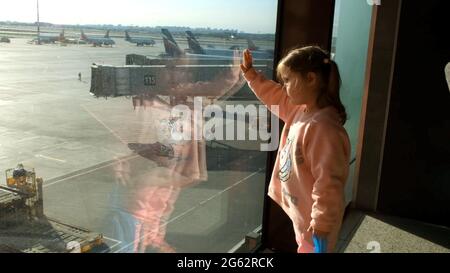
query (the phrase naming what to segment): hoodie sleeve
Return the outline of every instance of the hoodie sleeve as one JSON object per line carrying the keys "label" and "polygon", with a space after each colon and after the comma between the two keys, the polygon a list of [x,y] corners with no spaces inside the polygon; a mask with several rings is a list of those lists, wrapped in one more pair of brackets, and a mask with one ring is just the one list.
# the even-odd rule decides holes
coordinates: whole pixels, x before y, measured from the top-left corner
{"label": "hoodie sleeve", "polygon": [[270,109],[271,105],[279,105],[279,112],[274,114],[278,115],[279,118],[286,122],[288,116],[300,106],[295,105],[290,102],[288,96],[284,91],[282,85],[271,80],[266,79],[262,74],[258,72],[253,68],[250,68],[244,75],[251,89],[260,100]]}
{"label": "hoodie sleeve", "polygon": [[309,161],[312,175],[314,180],[312,195],[313,202],[310,227],[321,232],[331,232],[342,216],[344,208],[344,189],[349,170],[349,159],[350,149],[348,137],[344,129],[334,124],[325,121],[312,124],[309,129],[305,138],[305,148],[307,160]]}

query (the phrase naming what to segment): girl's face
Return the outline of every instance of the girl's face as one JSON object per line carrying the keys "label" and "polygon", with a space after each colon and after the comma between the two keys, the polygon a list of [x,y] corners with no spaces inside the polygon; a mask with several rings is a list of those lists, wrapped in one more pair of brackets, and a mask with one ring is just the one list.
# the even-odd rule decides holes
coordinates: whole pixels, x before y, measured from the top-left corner
{"label": "girl's face", "polygon": [[292,103],[296,105],[300,105],[305,104],[311,107],[314,107],[317,97],[317,77],[315,73],[309,72],[304,78],[300,73],[292,71],[285,67],[281,73],[281,77],[284,84],[283,88],[286,92]]}

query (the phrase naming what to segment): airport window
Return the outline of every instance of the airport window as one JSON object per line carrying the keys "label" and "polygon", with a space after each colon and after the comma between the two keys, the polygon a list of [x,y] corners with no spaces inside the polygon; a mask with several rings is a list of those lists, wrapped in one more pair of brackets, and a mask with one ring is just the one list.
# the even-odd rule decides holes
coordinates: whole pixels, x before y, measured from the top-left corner
{"label": "airport window", "polygon": [[341,99],[346,108],[348,115],[348,120],[345,125],[347,131],[351,142],[351,165],[349,181],[346,186],[346,199],[347,203],[352,200],[353,178],[356,154],[356,147],[358,139],[363,94],[366,77],[366,68],[372,13],[373,5],[366,1],[352,0],[336,0],[335,9],[332,46],[332,56],[338,65],[340,70],[342,82],[341,93]]}
{"label": "airport window", "polygon": [[271,78],[273,66],[277,0],[244,1],[170,0],[155,4],[150,1],[90,1],[22,0],[11,2],[0,10],[0,167],[0,252],[150,252],[155,253],[178,252],[228,252],[262,224],[267,152],[270,148],[271,116],[253,94],[242,77],[239,66],[243,49],[251,47],[257,68]]}

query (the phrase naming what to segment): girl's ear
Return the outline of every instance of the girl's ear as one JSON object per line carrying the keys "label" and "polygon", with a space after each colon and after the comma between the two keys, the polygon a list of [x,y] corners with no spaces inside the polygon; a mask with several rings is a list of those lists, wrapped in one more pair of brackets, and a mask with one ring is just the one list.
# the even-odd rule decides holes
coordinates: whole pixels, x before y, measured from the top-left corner
{"label": "girl's ear", "polygon": [[316,84],[317,80],[317,74],[313,72],[308,72],[306,76],[306,82],[311,85],[312,85]]}

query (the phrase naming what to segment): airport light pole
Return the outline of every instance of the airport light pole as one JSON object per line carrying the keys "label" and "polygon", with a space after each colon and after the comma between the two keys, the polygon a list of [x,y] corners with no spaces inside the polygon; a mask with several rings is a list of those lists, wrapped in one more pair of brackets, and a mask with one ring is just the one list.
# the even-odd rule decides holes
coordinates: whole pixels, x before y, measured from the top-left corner
{"label": "airport light pole", "polygon": [[41,44],[40,37],[40,28],[39,13],[39,0],[37,0],[37,42],[39,46]]}

